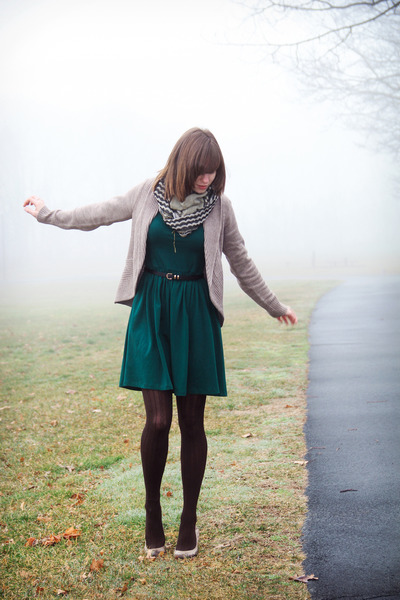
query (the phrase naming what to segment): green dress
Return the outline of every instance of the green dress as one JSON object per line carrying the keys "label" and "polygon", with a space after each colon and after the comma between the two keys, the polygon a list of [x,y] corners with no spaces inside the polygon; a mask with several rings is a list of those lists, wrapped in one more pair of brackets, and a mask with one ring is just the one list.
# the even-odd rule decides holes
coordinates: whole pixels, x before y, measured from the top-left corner
{"label": "green dress", "polygon": [[[209,297],[208,285],[204,278],[192,281],[173,281],[145,271],[140,279],[133,302],[127,329],[120,381],[120,387],[137,390],[143,389],[172,390],[175,395],[201,394],[219,396],[227,396],[221,328],[217,312]],[[203,225],[186,237],[182,237],[164,223],[159,212],[150,225],[147,238],[145,266],[150,269],[166,273],[171,272],[182,275],[196,275],[205,272]]]}

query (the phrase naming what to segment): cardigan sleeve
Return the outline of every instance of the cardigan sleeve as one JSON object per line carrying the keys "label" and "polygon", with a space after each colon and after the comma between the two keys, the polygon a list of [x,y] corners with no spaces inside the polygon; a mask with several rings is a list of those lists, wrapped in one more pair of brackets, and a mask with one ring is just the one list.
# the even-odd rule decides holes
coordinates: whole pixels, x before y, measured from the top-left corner
{"label": "cardigan sleeve", "polygon": [[146,193],[151,186],[150,180],[149,180],[135,187],[124,195],[118,196],[103,202],[88,205],[71,210],[50,210],[46,205],[41,209],[37,218],[39,222],[54,225],[63,229],[76,229],[84,231],[90,231],[102,226],[107,226],[117,222],[128,220],[132,218],[135,203],[137,199],[141,194]]}
{"label": "cardigan sleeve", "polygon": [[269,288],[265,282],[253,261],[249,256],[245,245],[244,240],[239,231],[235,215],[231,203],[226,196],[224,196],[223,211],[224,215],[223,222],[223,251],[228,261],[231,271],[237,279],[239,285],[245,293],[264,309],[273,317],[280,317],[287,313],[288,307],[281,303],[276,296]]}

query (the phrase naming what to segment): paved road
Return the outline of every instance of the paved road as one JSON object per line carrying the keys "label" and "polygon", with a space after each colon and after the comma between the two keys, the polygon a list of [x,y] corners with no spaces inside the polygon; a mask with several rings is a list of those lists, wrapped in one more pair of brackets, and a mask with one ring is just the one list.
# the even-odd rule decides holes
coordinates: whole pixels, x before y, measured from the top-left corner
{"label": "paved road", "polygon": [[314,573],[319,579],[307,584],[312,600],[335,600],[400,599],[400,276],[352,279],[332,290],[319,301],[313,314],[310,330],[310,378],[308,392],[308,415],[305,429],[308,452],[309,485],[308,490],[309,510],[304,530],[304,550],[307,557],[304,564],[306,574]]}

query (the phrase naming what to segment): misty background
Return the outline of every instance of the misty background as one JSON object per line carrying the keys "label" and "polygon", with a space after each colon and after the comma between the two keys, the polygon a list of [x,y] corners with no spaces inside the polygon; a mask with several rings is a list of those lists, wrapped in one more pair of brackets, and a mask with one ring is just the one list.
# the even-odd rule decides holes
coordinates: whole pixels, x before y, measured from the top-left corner
{"label": "misty background", "polygon": [[315,102],[298,87],[295,74],[278,66],[256,45],[258,32],[243,6],[231,0],[146,0],[57,0],[0,0],[0,188],[1,280],[4,285],[23,282],[103,280],[119,281],[128,247],[130,223],[117,224],[91,232],[65,231],[38,223],[21,209],[23,201],[31,195],[41,196],[50,208],[69,209],[122,194],[163,167],[175,141],[193,125],[211,129],[220,144],[227,165],[227,194],[233,203],[240,228],[250,253],[266,277],[332,277],[358,274],[399,272],[400,261],[398,165],[389,152],[374,150],[373,135],[348,128],[339,120],[340,108],[334,101]]}

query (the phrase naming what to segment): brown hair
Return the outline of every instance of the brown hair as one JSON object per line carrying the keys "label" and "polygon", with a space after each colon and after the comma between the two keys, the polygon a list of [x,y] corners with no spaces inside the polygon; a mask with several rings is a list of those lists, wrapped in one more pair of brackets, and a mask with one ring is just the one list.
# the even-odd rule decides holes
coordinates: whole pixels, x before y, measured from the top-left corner
{"label": "brown hair", "polygon": [[185,132],[176,143],[169,157],[165,166],[159,173],[154,184],[154,189],[162,178],[165,182],[165,197],[171,199],[174,195],[182,202],[193,190],[193,186],[198,176],[203,174],[216,172],[216,176],[212,184],[213,191],[219,195],[224,191],[226,175],[224,161],[220,148],[213,134],[206,129],[192,128]]}

